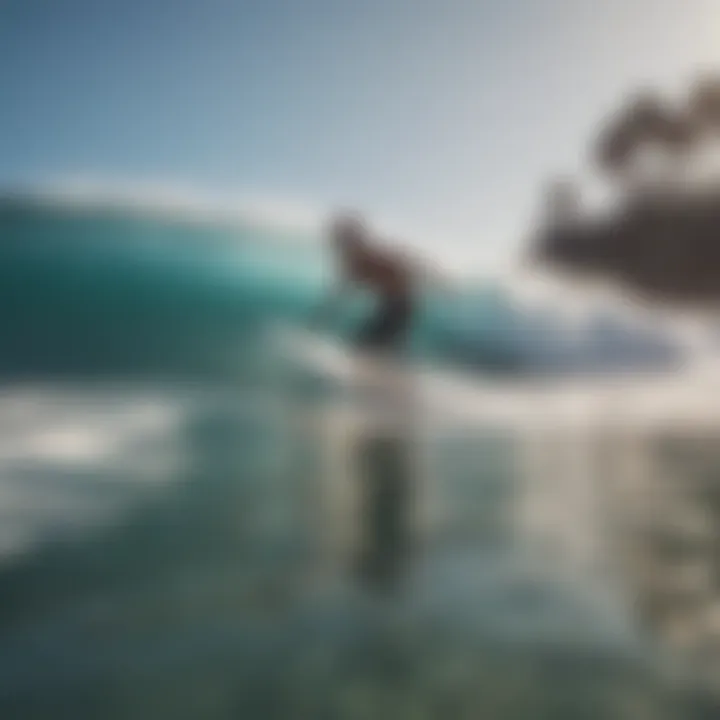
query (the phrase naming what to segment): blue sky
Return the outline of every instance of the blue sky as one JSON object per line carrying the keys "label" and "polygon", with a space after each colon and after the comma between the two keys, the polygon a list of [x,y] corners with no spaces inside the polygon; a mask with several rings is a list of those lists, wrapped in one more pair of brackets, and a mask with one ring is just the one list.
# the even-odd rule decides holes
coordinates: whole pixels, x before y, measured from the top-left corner
{"label": "blue sky", "polygon": [[321,206],[351,203],[379,217],[397,218],[432,234],[461,239],[472,249],[510,248],[529,222],[543,180],[554,173],[575,170],[599,117],[617,103],[626,91],[646,82],[670,89],[700,68],[720,68],[720,4],[711,0],[236,0],[0,0],[0,183],[7,184],[76,176],[190,182],[202,187],[227,188]]}

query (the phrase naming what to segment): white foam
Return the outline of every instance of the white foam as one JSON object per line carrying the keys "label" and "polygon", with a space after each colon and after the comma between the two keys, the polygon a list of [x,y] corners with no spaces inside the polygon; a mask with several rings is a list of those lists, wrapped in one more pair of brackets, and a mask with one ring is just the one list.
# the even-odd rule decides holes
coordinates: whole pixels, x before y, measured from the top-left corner
{"label": "white foam", "polygon": [[305,232],[318,230],[324,214],[310,203],[237,190],[218,190],[203,188],[190,182],[157,180],[138,181],[101,179],[90,176],[72,176],[47,180],[25,189],[23,194],[48,202],[86,208],[107,207],[140,211],[145,213],[172,214],[173,218],[213,222],[228,222]]}

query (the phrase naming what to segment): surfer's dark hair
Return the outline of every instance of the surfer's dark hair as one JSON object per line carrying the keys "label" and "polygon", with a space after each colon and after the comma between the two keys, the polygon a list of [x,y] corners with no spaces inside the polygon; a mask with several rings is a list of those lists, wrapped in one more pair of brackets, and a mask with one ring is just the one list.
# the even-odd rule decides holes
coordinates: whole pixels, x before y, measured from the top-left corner
{"label": "surfer's dark hair", "polygon": [[333,215],[330,225],[330,232],[332,237],[335,241],[343,244],[357,242],[363,239],[367,234],[367,226],[363,218],[359,213],[352,211],[342,211]]}

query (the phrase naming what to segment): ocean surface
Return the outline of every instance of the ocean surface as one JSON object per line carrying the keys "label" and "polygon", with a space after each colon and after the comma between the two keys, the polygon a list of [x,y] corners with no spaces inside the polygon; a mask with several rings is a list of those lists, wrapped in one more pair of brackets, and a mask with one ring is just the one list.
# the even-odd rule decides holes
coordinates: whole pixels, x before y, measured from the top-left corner
{"label": "ocean surface", "polygon": [[[556,426],[551,412],[522,428],[491,414],[440,421],[430,407],[408,414],[399,429],[380,426],[377,394],[369,399],[279,349],[270,330],[278,325],[302,327],[332,272],[322,246],[310,237],[257,225],[192,219],[115,207],[6,196],[0,204],[0,718],[4,719],[359,718],[618,719],[717,718],[711,612],[716,604],[713,581],[667,590],[677,568],[715,573],[714,473],[713,430],[685,427],[657,434],[592,429],[591,417]],[[686,353],[677,338],[606,315],[592,318],[578,331],[551,314],[521,310],[500,282],[480,284],[450,298],[428,294],[418,316],[407,361],[432,373],[462,372],[466,382],[501,383],[517,388],[541,378],[676,371]],[[327,332],[348,339],[370,300],[360,296]],[[689,518],[679,536],[672,523],[680,506]]]}

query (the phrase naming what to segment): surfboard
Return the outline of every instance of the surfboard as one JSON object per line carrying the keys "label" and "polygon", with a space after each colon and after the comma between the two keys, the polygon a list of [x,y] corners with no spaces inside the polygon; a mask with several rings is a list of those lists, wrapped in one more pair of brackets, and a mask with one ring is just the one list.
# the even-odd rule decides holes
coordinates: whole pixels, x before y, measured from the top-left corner
{"label": "surfboard", "polygon": [[300,369],[321,372],[340,380],[351,380],[356,364],[356,360],[348,349],[324,336],[295,328],[279,326],[274,331],[274,338],[277,345],[286,355],[287,359]]}
{"label": "surfboard", "polygon": [[341,401],[345,409],[373,424],[380,426],[407,427],[418,417],[418,395],[420,375],[419,369],[399,358],[380,357],[361,353],[337,340],[298,328],[281,327],[275,329],[275,340],[291,370],[291,374],[319,379],[321,383],[320,387],[328,390],[331,402]]}
{"label": "surfboard", "polygon": [[341,342],[332,338],[305,330],[286,326],[279,326],[274,329],[274,339],[288,361],[300,370],[323,374],[330,379],[345,383],[367,382],[370,377],[379,380],[392,372],[395,382],[401,377],[406,382],[413,378],[419,378],[420,370],[401,358],[392,358],[360,352]]}

